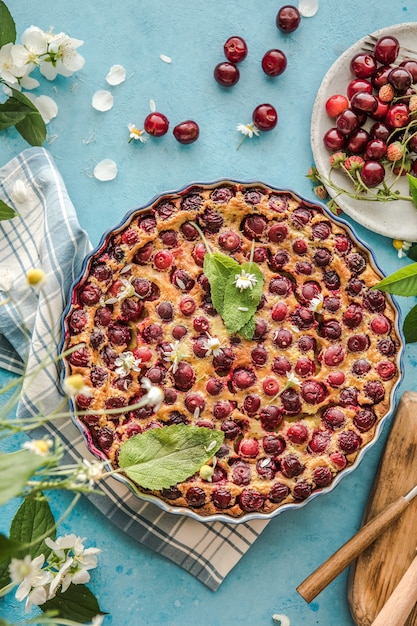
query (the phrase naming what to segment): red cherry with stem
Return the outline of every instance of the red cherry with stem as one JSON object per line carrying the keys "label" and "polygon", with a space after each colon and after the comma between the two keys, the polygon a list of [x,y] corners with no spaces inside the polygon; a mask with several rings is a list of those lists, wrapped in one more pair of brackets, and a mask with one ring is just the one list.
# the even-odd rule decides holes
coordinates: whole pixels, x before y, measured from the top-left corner
{"label": "red cherry with stem", "polygon": [[277,124],[278,120],[278,115],[276,109],[270,104],[266,103],[257,106],[254,110],[252,114],[252,120],[254,124],[259,130],[264,131],[269,131],[273,129]]}
{"label": "red cherry with stem", "polygon": [[221,86],[228,87],[234,86],[238,81],[240,77],[240,73],[238,67],[234,63],[226,62],[222,62],[217,64],[214,70],[214,78]]}
{"label": "red cherry with stem", "polygon": [[338,94],[334,94],[328,98],[325,104],[326,111],[329,116],[335,118],[346,109],[349,107],[349,100],[344,95]]}
{"label": "red cherry with stem", "polygon": [[284,72],[287,66],[287,57],[281,50],[277,49],[271,49],[266,52],[263,57],[261,63],[263,71],[269,76],[272,77],[278,76]]}
{"label": "red cherry with stem", "polygon": [[400,47],[399,41],[395,36],[381,36],[377,41],[374,48],[374,55],[376,60],[381,63],[386,64],[391,64],[395,62],[399,53]]}
{"label": "red cherry with stem", "polygon": [[185,144],[189,144],[194,142],[198,139],[199,135],[199,126],[195,121],[191,120],[187,120],[180,123],[174,127],[173,132],[175,139],[180,143]]}
{"label": "red cherry with stem", "polygon": [[285,33],[289,33],[295,31],[298,27],[301,20],[301,16],[299,11],[296,6],[290,5],[285,5],[279,9],[276,19],[276,24],[279,30]]}
{"label": "red cherry with stem", "polygon": [[149,134],[156,137],[162,136],[166,134],[168,130],[169,126],[169,122],[166,116],[161,113],[157,112],[151,112],[146,118],[144,122],[144,130]]}
{"label": "red cherry with stem", "polygon": [[238,63],[242,61],[246,58],[248,50],[247,45],[243,38],[237,36],[233,36],[228,38],[224,45],[224,53],[228,61],[232,63]]}

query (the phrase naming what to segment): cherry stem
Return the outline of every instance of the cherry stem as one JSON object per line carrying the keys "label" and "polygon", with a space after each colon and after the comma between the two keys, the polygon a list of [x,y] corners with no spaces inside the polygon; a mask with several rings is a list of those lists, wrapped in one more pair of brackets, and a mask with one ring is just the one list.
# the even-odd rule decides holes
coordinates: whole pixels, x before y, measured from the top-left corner
{"label": "cherry stem", "polygon": [[208,253],[211,254],[212,252],[210,245],[205,236],[203,232],[196,222],[191,221],[190,224],[197,230],[199,234],[202,239]]}

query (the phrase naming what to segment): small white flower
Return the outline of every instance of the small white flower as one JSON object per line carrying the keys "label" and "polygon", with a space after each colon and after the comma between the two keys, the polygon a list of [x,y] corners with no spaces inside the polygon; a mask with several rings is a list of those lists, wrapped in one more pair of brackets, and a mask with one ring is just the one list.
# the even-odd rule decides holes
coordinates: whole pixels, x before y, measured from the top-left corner
{"label": "small white flower", "polygon": [[322,311],[323,307],[323,296],[324,295],[320,294],[319,295],[314,297],[310,300],[308,308],[312,311],[318,313]]}
{"label": "small white flower", "polygon": [[250,124],[238,124],[237,129],[240,132],[246,137],[252,138],[254,135],[257,136],[259,135],[259,131],[253,124],[249,123]]}
{"label": "small white flower", "polygon": [[144,131],[136,127],[134,123],[129,123],[128,126],[129,134],[129,143],[133,140],[138,140],[142,143],[146,142],[148,138]]}
{"label": "small white flower", "polygon": [[207,351],[205,355],[207,357],[211,355],[217,356],[221,354],[222,350],[221,349],[221,341],[216,337],[212,337],[207,333],[206,333],[208,338],[205,342],[204,346],[203,346]]}
{"label": "small white flower", "polygon": [[92,487],[104,477],[106,473],[105,463],[96,461],[91,462],[87,459],[83,459],[83,467],[81,471],[85,474],[86,478],[85,482],[89,481],[88,482],[90,487]]}
{"label": "small white flower", "polygon": [[116,163],[110,159],[105,159],[96,164],[94,170],[94,174],[95,178],[101,181],[107,181],[112,180],[116,177],[118,172]]}
{"label": "small white flower", "polygon": [[128,352],[121,353],[115,361],[116,368],[115,372],[118,376],[125,377],[132,371],[139,372],[141,360],[140,359],[136,359],[131,351],[126,351]]}
{"label": "small white flower", "polygon": [[18,86],[18,79],[26,74],[26,68],[22,65],[17,65],[13,56],[14,43],[8,43],[0,48],[0,78],[7,83],[7,85],[14,87]]}
{"label": "small white flower", "polygon": [[52,551],[48,558],[48,562],[58,570],[53,581],[50,586],[50,593],[55,594],[59,586],[63,592],[68,588],[71,583],[76,584],[83,584],[89,581],[90,577],[88,570],[95,568],[97,565],[97,559],[96,555],[102,551],[97,548],[85,548],[83,542],[85,540],[73,534],[56,538],[56,542],[49,538],[44,539],[46,544]]}
{"label": "small white flower", "polygon": [[300,379],[292,372],[288,372],[286,373],[287,379],[286,388],[293,387],[300,387],[302,383]]}
{"label": "small white flower", "polygon": [[30,555],[26,555],[23,560],[12,558],[9,568],[9,571],[12,583],[19,585],[16,591],[15,597],[19,601],[26,599],[26,604],[25,608],[26,612],[30,611],[33,604],[40,605],[46,601],[48,596],[46,587],[51,581],[53,577],[51,573],[42,569],[45,562],[45,556],[42,554],[32,560]]}
{"label": "small white flower", "polygon": [[98,90],[93,94],[92,101],[92,105],[94,109],[101,112],[105,112],[109,110],[113,107],[114,101],[114,97],[109,91],[105,90]]}
{"label": "small white flower", "polygon": [[247,289],[247,288],[252,289],[258,281],[257,277],[253,274],[247,273],[243,268],[239,274],[235,274],[235,279],[234,283],[237,288],[241,291]]}
{"label": "small white flower", "polygon": [[159,387],[152,385],[151,381],[148,378],[144,377],[141,381],[142,386],[147,392],[143,397],[140,402],[140,406],[154,406],[156,411],[159,409],[164,399],[164,393]]}
{"label": "small white flower", "polygon": [[91,388],[86,385],[83,376],[80,374],[73,374],[66,377],[63,382],[63,389],[67,396],[74,397],[81,394],[88,397],[92,397],[92,392]]}
{"label": "small white flower", "polygon": [[393,245],[396,250],[397,250],[398,254],[398,258],[402,258],[407,256],[408,249],[409,250],[412,246],[412,242],[402,240],[398,240],[396,239],[394,240],[393,241]]}
{"label": "small white flower", "polygon": [[112,65],[106,77],[106,82],[111,85],[114,86],[118,85],[125,81],[126,77],[126,70],[121,64]]}
{"label": "small white flower", "polygon": [[31,451],[40,456],[47,456],[53,446],[53,441],[50,439],[37,439],[25,442],[20,446],[24,449]]}
{"label": "small white flower", "polygon": [[165,361],[171,362],[170,370],[172,370],[174,374],[177,370],[179,361],[185,356],[181,355],[179,347],[179,340],[169,344],[171,349],[163,352],[163,356]]}

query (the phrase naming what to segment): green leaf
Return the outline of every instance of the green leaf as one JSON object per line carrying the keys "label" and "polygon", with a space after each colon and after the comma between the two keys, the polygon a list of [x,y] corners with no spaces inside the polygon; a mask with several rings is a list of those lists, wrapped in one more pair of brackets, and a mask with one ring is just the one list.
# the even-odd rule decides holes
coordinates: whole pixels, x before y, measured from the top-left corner
{"label": "green leaf", "polygon": [[16,39],[16,29],[14,20],[9,10],[4,2],[0,0],[0,47],[1,47],[8,43],[15,43]]}
{"label": "green leaf", "polygon": [[413,296],[417,295],[417,263],[414,263],[398,270],[375,285],[373,288],[400,296]]}
{"label": "green leaf", "polygon": [[224,433],[220,431],[202,427],[177,424],[147,431],[131,438],[121,445],[119,459],[119,465],[132,480],[144,488],[154,490],[170,487],[187,479],[200,469],[218,450],[224,438]]}
{"label": "green leaf", "polygon": [[413,343],[417,341],[417,305],[415,305],[407,314],[404,320],[403,325],[403,329],[406,343]]}
{"label": "green leaf", "polygon": [[56,596],[40,606],[42,611],[57,611],[59,617],[81,623],[85,623],[90,622],[97,614],[104,614],[100,609],[97,599],[91,591],[84,585],[77,585],[71,584],[67,590],[63,593],[59,591]]}
{"label": "green leaf", "polygon": [[411,260],[416,261],[417,261],[417,245],[414,245],[408,250],[407,255]]}
{"label": "green leaf", "polygon": [[[251,319],[254,315],[261,299],[264,279],[263,274],[255,262],[249,262],[242,265],[239,269],[255,275],[258,281],[252,286],[254,287],[241,290],[236,287],[235,282],[235,275],[230,275],[226,285],[223,312],[222,317],[228,331],[232,333],[239,332]],[[247,337],[250,326],[244,331]]]}
{"label": "green leaf", "polygon": [[32,111],[27,114],[24,119],[15,125],[16,129],[29,144],[33,146],[41,146],[44,142],[46,138],[46,126],[39,112]]}
{"label": "green leaf", "polygon": [[204,258],[203,270],[209,281],[211,290],[211,296],[213,305],[217,312],[222,316],[225,296],[225,288],[230,276],[240,272],[240,266],[234,259],[226,255],[219,253],[207,253]]}
{"label": "green leaf", "polygon": [[49,551],[43,539],[37,541],[35,540],[46,533],[54,540],[56,534],[55,521],[47,500],[43,498],[33,499],[26,498],[22,503],[12,521],[10,531],[10,538],[17,541],[21,544],[26,544],[34,542],[30,547],[21,551],[17,558],[23,558],[28,552],[32,559]]}
{"label": "green leaf", "polygon": [[244,338],[250,340],[253,338],[255,332],[255,328],[256,322],[254,314],[249,321],[241,328],[239,332],[243,337]]}
{"label": "green leaf", "polygon": [[5,202],[0,199],[0,221],[11,219],[16,216],[19,214],[12,208],[13,207],[8,206]]}
{"label": "green leaf", "polygon": [[409,184],[410,194],[412,198],[414,204],[417,208],[417,179],[416,177],[409,174],[407,174],[407,176]]}
{"label": "green leaf", "polygon": [[19,495],[35,471],[45,463],[45,459],[31,451],[27,450],[21,450],[11,453],[0,453],[0,505]]}
{"label": "green leaf", "polygon": [[[16,554],[21,547],[21,544],[11,538],[6,537],[4,534],[0,534],[0,563],[7,559],[11,556]],[[0,587],[2,586],[0,583]]]}
{"label": "green leaf", "polygon": [[4,103],[0,104],[0,131],[10,127],[23,120],[26,116],[31,110],[28,106],[17,99],[10,96]]}

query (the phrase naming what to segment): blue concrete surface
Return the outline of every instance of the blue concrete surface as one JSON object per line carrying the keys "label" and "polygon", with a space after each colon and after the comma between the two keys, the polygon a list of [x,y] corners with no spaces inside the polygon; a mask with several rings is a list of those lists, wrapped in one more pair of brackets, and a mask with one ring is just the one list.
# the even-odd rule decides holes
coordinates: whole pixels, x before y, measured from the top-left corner
{"label": "blue concrete surface", "polygon": [[[397,23],[417,21],[417,6],[414,0],[322,0],[316,17],[303,19],[298,31],[285,36],[275,27],[275,15],[282,4],[268,0],[210,0],[125,0],[119,4],[109,0],[60,0],[56,2],[8,0],[8,5],[16,21],[18,37],[30,24],[65,32],[86,42],[78,51],[86,58],[85,67],[76,76],[51,83],[43,79],[37,92],[53,96],[59,105],[59,116],[49,124],[46,146],[55,158],[83,225],[96,245],[103,231],[117,224],[127,211],[146,202],[160,191],[178,188],[192,181],[226,177],[263,180],[274,185],[292,188],[313,199],[310,183],[305,176],[312,163],[309,134],[311,108],[321,80],[336,58],[348,47],[369,32]],[[97,510],[83,500],[61,528],[88,538],[103,550],[90,585],[107,615],[104,626],[229,626],[271,626],[273,613],[288,614],[292,626],[353,626],[346,598],[348,571],[344,572],[308,606],[296,591],[296,586],[358,529],[388,429],[386,427],[378,443],[369,451],[358,469],[344,479],[331,494],[317,498],[299,511],[286,512],[274,519],[216,592],[211,592],[180,568],[118,532]],[[202,132],[197,144],[180,146],[170,133],[161,139],[128,144],[127,123],[141,125],[149,110],[149,99],[170,119],[171,128],[184,119],[195,118]],[[223,57],[223,42],[234,33],[245,37],[250,52],[241,66],[241,80],[232,90],[224,90],[213,81],[213,68]],[[274,131],[244,142],[238,151],[237,123],[249,123],[254,106],[269,101],[278,109],[279,125]],[[380,264],[387,273],[402,266],[389,240],[358,227],[356,231],[374,247]],[[272,81],[264,75],[259,64],[265,50],[275,47],[282,49],[288,56],[287,72]],[[0,166],[26,147],[26,143],[13,131],[0,133]],[[105,158],[115,159],[120,172],[114,182],[100,183],[91,174],[96,163]],[[417,350],[413,345],[406,350],[404,380],[400,391],[416,390],[415,373]],[[109,88],[116,99],[112,110],[102,114],[91,107],[91,97],[96,90]],[[111,65],[120,63],[127,69],[127,81],[110,89],[104,79]],[[12,598],[0,602],[0,615],[14,622],[22,617],[22,607]],[[51,504],[56,517],[65,510],[71,497],[66,493],[53,495]],[[0,531],[6,531],[17,504],[13,503],[0,510]],[[160,53],[172,57],[172,64],[161,62]],[[401,299],[404,312],[412,305],[407,299]],[[0,373],[0,384],[8,375]]]}

